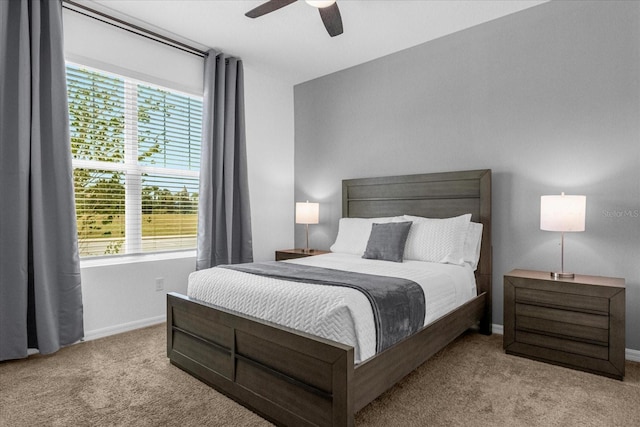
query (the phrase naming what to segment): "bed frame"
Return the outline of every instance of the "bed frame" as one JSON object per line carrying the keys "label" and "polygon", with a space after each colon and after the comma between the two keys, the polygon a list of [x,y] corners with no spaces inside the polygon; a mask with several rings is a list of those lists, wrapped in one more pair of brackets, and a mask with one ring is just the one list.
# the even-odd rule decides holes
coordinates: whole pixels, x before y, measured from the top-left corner
{"label": "bed frame", "polygon": [[201,380],[277,425],[298,426],[353,426],[355,413],[372,401],[469,328],[479,326],[480,333],[491,334],[491,291],[492,273],[491,250],[491,170],[469,171],[344,180],[343,185],[343,217],[375,217],[407,214],[430,217],[449,217],[471,212],[473,220],[484,225],[480,260],[476,275],[478,296],[455,310],[426,326],[418,332],[362,363],[354,365],[354,347],[321,338],[191,299],[180,294],[170,293],[167,299],[167,353],[171,363]]}

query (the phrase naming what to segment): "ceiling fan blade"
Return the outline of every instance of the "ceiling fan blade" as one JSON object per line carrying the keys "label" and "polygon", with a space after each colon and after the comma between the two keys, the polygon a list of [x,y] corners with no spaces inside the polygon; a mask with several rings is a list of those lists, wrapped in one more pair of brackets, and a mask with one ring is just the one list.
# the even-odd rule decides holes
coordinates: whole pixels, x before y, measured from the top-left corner
{"label": "ceiling fan blade", "polygon": [[330,6],[323,8],[319,8],[320,15],[325,26],[330,36],[334,37],[343,33],[343,26],[341,17],[339,9],[337,3],[335,3]]}
{"label": "ceiling fan blade", "polygon": [[270,0],[251,10],[244,15],[250,18],[256,18],[264,15],[279,9],[293,3],[298,0]]}

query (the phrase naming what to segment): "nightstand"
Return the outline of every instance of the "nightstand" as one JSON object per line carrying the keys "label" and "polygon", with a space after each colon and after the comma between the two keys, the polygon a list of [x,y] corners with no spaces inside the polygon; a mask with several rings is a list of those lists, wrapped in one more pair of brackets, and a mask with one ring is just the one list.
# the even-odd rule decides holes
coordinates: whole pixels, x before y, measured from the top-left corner
{"label": "nightstand", "polygon": [[275,253],[275,257],[276,261],[281,261],[291,259],[299,258],[330,253],[330,251],[319,250],[313,249],[305,250],[307,249],[287,249],[283,250],[277,250]]}
{"label": "nightstand", "polygon": [[551,279],[549,272],[514,270],[504,275],[504,330],[503,347],[507,353],[623,380],[625,365],[625,280],[621,278],[576,275],[574,279]]}

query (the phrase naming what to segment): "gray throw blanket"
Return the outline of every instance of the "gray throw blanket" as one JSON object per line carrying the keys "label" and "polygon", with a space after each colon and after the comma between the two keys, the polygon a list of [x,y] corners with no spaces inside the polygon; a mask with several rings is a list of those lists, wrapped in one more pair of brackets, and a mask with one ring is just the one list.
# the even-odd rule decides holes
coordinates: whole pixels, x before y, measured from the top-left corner
{"label": "gray throw blanket", "polygon": [[422,288],[416,283],[406,279],[350,272],[282,262],[272,261],[268,262],[228,265],[221,265],[220,267],[257,275],[290,281],[324,285],[341,286],[355,289],[363,293],[369,299],[373,311],[376,330],[376,352],[380,352],[391,346],[400,340],[418,331],[424,325],[425,311],[425,297]]}

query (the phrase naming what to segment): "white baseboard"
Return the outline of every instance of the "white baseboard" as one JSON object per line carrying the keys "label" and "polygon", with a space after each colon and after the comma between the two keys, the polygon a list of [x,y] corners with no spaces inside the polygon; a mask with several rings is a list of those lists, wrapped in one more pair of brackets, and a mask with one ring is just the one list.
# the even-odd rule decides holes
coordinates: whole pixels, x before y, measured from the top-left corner
{"label": "white baseboard", "polygon": [[[625,359],[629,361],[640,362],[640,351],[632,349],[626,348],[625,351]],[[492,324],[492,333],[503,335],[504,331],[503,325],[496,324]]]}
{"label": "white baseboard", "polygon": [[640,362],[640,351],[638,350],[631,349],[627,348],[625,351],[625,359],[629,361]]}
{"label": "white baseboard", "polygon": [[85,336],[83,341],[88,341],[97,339],[112,335],[130,331],[162,323],[166,321],[166,315],[154,317],[131,322],[85,332]]}

